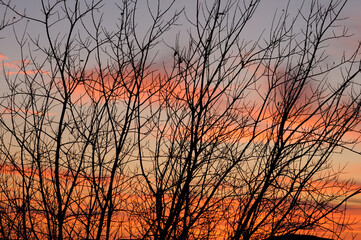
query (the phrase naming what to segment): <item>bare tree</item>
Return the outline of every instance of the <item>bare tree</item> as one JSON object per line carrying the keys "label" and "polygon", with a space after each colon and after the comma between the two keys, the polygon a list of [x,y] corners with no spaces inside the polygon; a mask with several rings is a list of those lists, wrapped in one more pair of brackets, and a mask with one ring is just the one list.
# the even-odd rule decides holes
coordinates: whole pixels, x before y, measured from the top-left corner
{"label": "bare tree", "polygon": [[[256,40],[246,40],[247,29],[262,1],[258,0],[197,1],[195,10],[177,9],[177,1],[149,2],[146,8],[136,1],[124,1],[115,5],[119,13],[115,24],[108,28],[103,12],[107,3],[103,1],[42,1],[40,3],[42,17],[31,16],[8,1],[0,1],[2,8],[21,19],[14,27],[14,35],[22,54],[18,74],[10,74],[5,70],[3,75],[9,89],[1,99],[1,141],[0,238],[41,239],[122,239],[260,239],[287,234],[327,231],[337,237],[349,223],[343,216],[347,200],[361,191],[351,183],[338,180],[340,172],[333,168],[332,159],[338,151],[349,151],[358,140],[346,136],[359,126],[361,97],[357,82],[360,70],[359,49],[331,63],[327,51],[332,41],[349,36],[341,27],[341,13],[347,1],[337,0],[325,3],[315,0],[303,3],[293,16],[288,7],[275,14],[273,24]],[[27,30],[31,24],[40,25],[43,32],[37,36]],[[173,44],[168,36],[180,26],[188,29],[178,33]],[[24,23],[25,31],[19,32],[16,26]]]}
{"label": "bare tree", "polygon": [[[124,234],[121,230],[122,215],[126,215],[125,201],[128,197],[128,179],[124,171],[133,154],[135,144],[133,136],[136,116],[145,108],[141,93],[148,89],[144,82],[145,77],[152,72],[149,68],[152,63],[149,53],[162,33],[166,31],[177,18],[178,12],[164,23],[163,15],[169,10],[159,11],[154,16],[150,31],[141,40],[135,31],[134,15],[137,3],[127,2],[118,6],[121,13],[118,28],[108,32],[102,25],[102,14],[96,14],[102,7],[102,1],[76,1],[72,2],[58,1],[54,3],[46,1],[40,1],[43,17],[36,18],[19,11],[11,3],[2,1],[2,6],[32,23],[41,25],[44,31],[38,36],[27,36],[27,30],[20,34],[15,28],[14,33],[22,54],[22,59],[19,72],[15,77],[4,74],[10,90],[2,99],[2,133],[1,150],[4,173],[2,193],[4,209],[8,209],[3,225],[3,238],[47,238],[51,239],[78,238],[95,239],[120,237]],[[61,31],[56,27],[60,24],[64,26]]]}

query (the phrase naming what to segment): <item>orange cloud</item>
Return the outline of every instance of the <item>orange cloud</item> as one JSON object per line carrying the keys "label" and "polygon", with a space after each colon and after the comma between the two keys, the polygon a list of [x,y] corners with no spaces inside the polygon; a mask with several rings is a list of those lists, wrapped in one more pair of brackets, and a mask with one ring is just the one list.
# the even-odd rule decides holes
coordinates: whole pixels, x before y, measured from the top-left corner
{"label": "orange cloud", "polygon": [[0,61],[2,59],[3,60],[7,60],[8,58],[8,57],[0,53]]}
{"label": "orange cloud", "polygon": [[[114,197],[114,202],[120,202],[119,209],[117,209],[112,220],[112,232],[116,234],[116,229],[123,229],[118,233],[125,237],[129,237],[126,230],[136,232],[140,235],[147,229],[154,219],[154,209],[156,202],[155,196],[147,194],[147,192],[142,190],[141,176],[138,183],[136,179],[130,183],[130,178],[124,176],[120,176],[115,180],[125,188]],[[237,210],[241,203],[242,199],[228,198],[222,199],[215,197],[211,201],[207,212],[197,222],[191,230],[192,234],[199,236],[198,238],[207,234],[208,227],[212,226],[213,236],[226,236],[232,232],[232,221],[237,221]],[[91,184],[92,178],[84,172],[81,172],[76,185],[76,189],[74,195],[74,202],[70,203],[66,222],[64,227],[71,230],[73,226],[82,226],[82,223],[87,221],[87,217],[91,215],[87,211],[90,206],[96,203],[93,198],[95,189]],[[39,177],[36,169],[24,167],[21,169],[17,169],[10,165],[2,165],[2,172],[14,176],[14,173],[31,175],[36,179]],[[62,186],[67,187],[72,183],[73,176],[65,171],[60,171]],[[174,197],[170,191],[170,195],[165,194],[163,198],[165,219],[168,214],[168,211]],[[350,204],[347,208],[347,216],[361,216],[361,207]],[[197,202],[203,204],[204,201],[199,195],[190,197],[190,209],[196,211]],[[37,227],[41,228],[45,222],[45,218],[42,212],[36,212],[34,211],[30,213],[32,217],[38,218],[39,225]],[[101,189],[105,188],[109,183],[107,177],[95,177]],[[51,177],[53,173],[51,169],[45,169],[42,173],[44,179],[48,179],[49,184],[53,184]],[[35,198],[31,203],[35,210],[42,201],[37,202]],[[95,222],[99,216],[99,212],[93,212],[92,218]],[[357,225],[349,232],[356,233],[361,231]],[[322,183],[328,185],[333,183]],[[179,217],[183,217],[182,212]],[[85,230],[80,227],[79,230]],[[260,218],[264,217],[260,214]]]}
{"label": "orange cloud", "polygon": [[27,70],[25,71],[7,71],[7,73],[9,76],[14,75],[30,75],[41,74],[45,74],[49,73],[48,71],[34,70]]}
{"label": "orange cloud", "polygon": [[[18,61],[11,61],[3,62],[2,64],[2,68],[6,71],[4,71],[8,76],[15,75],[27,75],[44,74],[48,73],[48,71],[44,71],[40,69],[23,70],[26,68],[31,65],[31,61],[24,59],[26,60]],[[0,59],[8,60],[8,57],[0,54]]]}
{"label": "orange cloud", "polygon": [[[106,101],[128,100],[133,101],[138,100],[141,102],[149,101],[153,103],[157,101],[161,101],[169,95],[165,96],[164,91],[173,91],[175,88],[166,77],[166,76],[159,73],[156,74],[151,71],[143,76],[137,76],[131,71],[127,72],[111,71],[103,70],[101,76],[100,75],[98,69],[90,69],[81,73],[70,76],[65,80],[67,91],[71,93],[73,102],[83,102],[87,103],[103,101],[108,100]],[[58,88],[64,90],[63,82],[58,81]],[[163,92],[160,92],[160,88],[164,90]]]}
{"label": "orange cloud", "polygon": [[23,114],[38,115],[38,116],[42,115],[51,116],[49,115],[54,115],[57,113],[45,113],[37,111],[33,111],[28,109],[9,108],[3,108],[2,113],[5,114],[9,113],[9,114],[13,113],[18,114]]}
{"label": "orange cloud", "polygon": [[351,227],[350,226],[349,233],[345,239],[354,239],[350,237],[357,235],[356,234],[361,237],[361,206],[359,203],[358,205],[348,204],[346,211],[347,209],[346,215],[350,220],[354,222],[354,223]]}
{"label": "orange cloud", "polygon": [[4,62],[3,65],[3,67],[10,68],[20,69],[18,68],[20,67],[13,62]]}

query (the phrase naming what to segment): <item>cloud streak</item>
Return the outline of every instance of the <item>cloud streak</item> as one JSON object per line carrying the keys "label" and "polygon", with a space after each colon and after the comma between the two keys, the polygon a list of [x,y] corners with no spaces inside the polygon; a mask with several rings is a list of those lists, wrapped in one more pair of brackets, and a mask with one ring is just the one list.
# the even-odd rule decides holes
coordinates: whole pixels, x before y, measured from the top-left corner
{"label": "cloud streak", "polygon": [[0,54],[0,60],[2,60],[1,68],[5,74],[9,76],[16,75],[28,75],[45,74],[49,72],[47,71],[42,71],[44,70],[33,68],[35,69],[26,69],[30,67],[32,63],[28,60],[16,61],[9,61],[9,57],[2,54]]}
{"label": "cloud streak", "polygon": [[8,57],[0,53],[0,60],[8,60]]}

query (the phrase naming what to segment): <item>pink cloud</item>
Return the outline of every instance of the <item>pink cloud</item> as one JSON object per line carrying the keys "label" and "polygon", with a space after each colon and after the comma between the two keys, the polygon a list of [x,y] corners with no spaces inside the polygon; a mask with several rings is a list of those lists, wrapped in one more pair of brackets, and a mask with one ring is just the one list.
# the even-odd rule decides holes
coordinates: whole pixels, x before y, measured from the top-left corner
{"label": "pink cloud", "polygon": [[3,114],[11,113],[20,114],[24,114],[37,115],[41,116],[42,115],[51,116],[49,115],[54,115],[57,113],[45,113],[38,111],[33,111],[25,109],[13,108],[3,108],[2,111]]}
{"label": "pink cloud", "polygon": [[9,71],[6,73],[10,76],[16,74],[29,75],[40,74],[44,74],[48,73],[48,71],[34,70],[28,70],[26,71]]}
{"label": "pink cloud", "polygon": [[0,53],[0,59],[7,60],[8,58],[8,57]]}
{"label": "pink cloud", "polygon": [[[39,69],[31,69],[27,70],[31,64],[31,61],[24,59],[25,60],[17,61],[3,61],[0,65],[0,69],[2,68],[6,74],[10,76],[13,75],[28,75],[41,74],[45,74],[49,72],[47,71],[43,71]],[[8,57],[4,55],[0,54],[0,60],[8,60]]]}
{"label": "pink cloud", "polygon": [[3,66],[9,68],[15,68],[19,69],[19,66],[15,64],[13,63],[15,62],[7,62],[3,63]]}

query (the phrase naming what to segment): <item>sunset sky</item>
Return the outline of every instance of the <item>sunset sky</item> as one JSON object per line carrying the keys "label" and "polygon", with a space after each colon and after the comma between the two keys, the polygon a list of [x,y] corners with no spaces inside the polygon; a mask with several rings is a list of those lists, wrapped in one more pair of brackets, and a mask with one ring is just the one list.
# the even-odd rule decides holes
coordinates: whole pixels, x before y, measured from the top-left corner
{"label": "sunset sky", "polygon": [[[21,38],[25,28],[35,36],[40,35],[40,41],[44,32],[40,25],[32,22],[27,25],[27,21],[23,20],[13,26],[0,31],[0,53],[1,71],[10,76],[14,74],[19,74],[18,66],[20,65],[21,53],[15,37],[14,32]],[[342,23],[349,29],[349,33],[354,35],[346,39],[342,39],[335,41],[329,53],[331,59],[336,59],[340,57],[343,52],[350,53],[356,48],[361,40],[361,0],[349,0],[343,12],[343,16],[347,18]],[[243,37],[248,40],[256,39],[266,28],[265,35],[271,24],[273,16],[275,11],[281,12],[289,1],[283,0],[265,0],[260,6],[246,32],[250,34]],[[360,154],[345,151],[339,154],[335,154],[333,158],[336,169],[344,167],[342,179],[352,179],[361,187],[361,144],[355,147],[355,151],[360,152]],[[353,233],[358,233],[361,238],[361,196],[357,196],[349,201],[349,217],[358,219],[360,222],[354,226],[348,237],[351,239]],[[20,9],[26,10],[26,14],[35,18],[39,17],[39,1],[31,0],[26,1],[22,0],[12,0],[11,3],[15,5]],[[106,0],[106,4],[104,7],[104,20],[109,29],[113,25],[118,13],[111,1]],[[186,11],[190,16],[194,14],[195,9],[193,0],[187,0],[185,1],[178,1],[176,5],[181,7],[185,2],[186,6]],[[296,12],[301,3],[297,0],[290,0],[289,4],[290,12]],[[160,49],[158,58],[162,59],[166,62],[170,54],[169,50]],[[1,74],[0,79],[0,92],[1,94],[7,91],[5,80]],[[169,37],[168,42],[175,42],[177,33],[171,32],[166,36]],[[146,22],[147,16],[138,15],[140,22]],[[182,25],[178,25],[178,32],[184,31],[188,28]],[[145,31],[147,27],[146,25],[139,25],[138,31]],[[329,76],[329,82],[337,82],[337,77],[333,76]],[[147,5],[141,5],[141,1],[139,1],[139,10],[146,9]],[[8,13],[9,20],[13,18],[13,13]],[[55,26],[59,31],[63,30],[62,26]],[[32,52],[36,57],[36,51]],[[33,74],[30,70],[27,74]],[[43,73],[48,72],[45,68]],[[360,75],[357,80],[361,81]],[[16,17],[13,21],[17,21]],[[328,0],[323,1],[328,3]]]}

